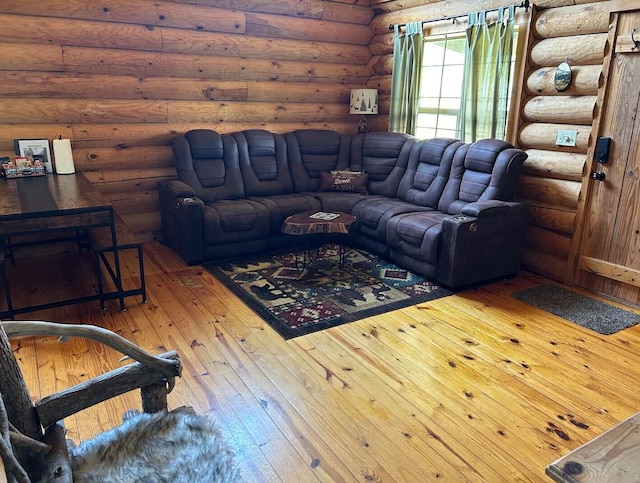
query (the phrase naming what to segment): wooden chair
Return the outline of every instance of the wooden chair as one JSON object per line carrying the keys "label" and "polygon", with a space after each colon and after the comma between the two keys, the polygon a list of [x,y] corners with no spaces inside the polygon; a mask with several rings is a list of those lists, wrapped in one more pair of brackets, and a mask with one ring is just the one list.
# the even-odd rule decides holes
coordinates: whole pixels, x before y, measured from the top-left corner
{"label": "wooden chair", "polygon": [[[167,395],[173,388],[176,376],[181,376],[181,365],[177,354],[174,350],[155,357],[111,331],[90,325],[72,325],[35,321],[2,321],[0,325],[0,428],[0,454],[8,481],[26,482],[37,481],[44,476],[46,481],[72,482],[72,475],[62,419],[93,405],[135,389],[141,389],[143,411],[151,413],[167,409]],[[69,337],[76,336],[96,340],[115,349],[137,361],[57,393],[33,402],[9,342],[9,337],[32,336],[38,335]]]}

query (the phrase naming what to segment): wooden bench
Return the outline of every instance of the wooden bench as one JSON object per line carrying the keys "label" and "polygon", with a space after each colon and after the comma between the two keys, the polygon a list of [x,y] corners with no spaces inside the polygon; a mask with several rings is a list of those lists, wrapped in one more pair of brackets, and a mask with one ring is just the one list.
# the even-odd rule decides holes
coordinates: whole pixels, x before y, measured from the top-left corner
{"label": "wooden bench", "polygon": [[574,483],[582,481],[594,482],[640,482],[640,413],[637,413],[562,457],[551,464],[546,469],[546,474],[558,482]]}
{"label": "wooden bench", "polygon": [[[88,235],[90,247],[95,255],[95,266],[100,304],[100,309],[105,310],[105,300],[119,298],[121,309],[125,311],[124,298],[130,296],[141,295],[143,303],[147,301],[142,244],[141,240],[132,232],[128,228],[126,223],[114,212],[114,220],[117,237],[117,249],[119,254],[122,250],[137,250],[139,265],[139,283],[137,287],[125,290],[122,286],[122,280],[118,280],[117,272],[113,263],[106,255],[114,252],[110,227],[92,228],[88,230]],[[115,292],[105,293],[102,277],[101,263],[105,268],[116,288]]]}

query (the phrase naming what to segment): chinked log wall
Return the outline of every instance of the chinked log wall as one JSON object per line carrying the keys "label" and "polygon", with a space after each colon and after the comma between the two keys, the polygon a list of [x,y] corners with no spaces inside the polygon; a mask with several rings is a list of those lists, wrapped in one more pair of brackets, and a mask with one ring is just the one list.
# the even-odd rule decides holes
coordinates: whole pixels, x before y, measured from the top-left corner
{"label": "chinked log wall", "polygon": [[282,132],[307,127],[329,128],[346,133],[355,132],[358,121],[348,117],[349,90],[353,87],[363,87],[370,77],[371,8],[357,0],[181,0],[169,1],[147,0],[38,0],[1,0],[0,13],[0,156],[13,156],[13,139],[62,137],[71,139],[76,167],[103,191],[132,230],[149,235],[160,228],[156,186],[159,180],[175,177],[175,168],[169,144],[170,137],[196,127],[210,127],[222,132],[259,128]]}
{"label": "chinked log wall", "polygon": [[[609,25],[609,1],[542,0],[537,2],[529,36],[528,51],[520,102],[518,126],[515,142],[529,153],[517,193],[519,198],[530,204],[532,217],[527,237],[524,267],[534,272],[563,282],[573,269],[567,265],[571,252],[579,249],[573,245],[579,206],[585,191],[583,187],[585,163],[591,150],[591,134],[599,89],[603,77],[602,72]],[[387,25],[412,21],[433,19],[518,3],[517,1],[487,1],[453,2],[447,1],[425,4],[425,0],[369,0],[377,15],[372,22],[374,36],[369,45],[374,55],[371,63],[374,67],[376,76],[371,82],[387,93],[390,83],[393,39]],[[553,81],[556,66],[563,61],[569,62],[573,71],[573,82],[565,92],[557,92]],[[557,130],[577,131],[578,135],[576,147],[556,146]],[[433,23],[424,31],[428,34],[438,32],[439,24]]]}

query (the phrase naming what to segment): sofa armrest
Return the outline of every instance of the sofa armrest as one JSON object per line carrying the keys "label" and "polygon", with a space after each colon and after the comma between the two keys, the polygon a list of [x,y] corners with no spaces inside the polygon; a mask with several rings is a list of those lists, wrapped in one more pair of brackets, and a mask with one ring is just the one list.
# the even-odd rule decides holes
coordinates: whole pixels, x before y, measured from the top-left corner
{"label": "sofa armrest", "polygon": [[468,216],[479,218],[489,216],[493,216],[506,215],[510,209],[509,203],[497,200],[490,200],[488,201],[474,202],[466,205],[462,208],[461,213]]}
{"label": "sofa armrest", "polygon": [[180,255],[186,263],[190,265],[201,262],[204,258],[204,202],[195,196],[195,192],[188,184],[175,180],[165,180],[158,183],[162,228],[165,243]]}
{"label": "sofa armrest", "polygon": [[190,186],[182,181],[174,180],[164,180],[159,182],[159,187],[166,192],[168,196],[175,198],[195,198],[196,196],[195,190]]}
{"label": "sofa armrest", "polygon": [[[455,215],[446,217],[443,221],[439,246],[439,254],[437,272],[437,282],[452,289],[456,289],[482,282],[513,276],[519,271],[524,247],[529,208],[526,204],[514,202],[499,202],[495,209],[477,209],[479,216]],[[491,216],[484,216],[491,212]]]}

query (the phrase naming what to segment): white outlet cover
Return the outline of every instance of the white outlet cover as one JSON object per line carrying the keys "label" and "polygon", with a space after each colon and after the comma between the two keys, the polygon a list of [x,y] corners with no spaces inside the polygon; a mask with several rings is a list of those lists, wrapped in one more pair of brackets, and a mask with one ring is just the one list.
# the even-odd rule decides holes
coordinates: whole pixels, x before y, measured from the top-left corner
{"label": "white outlet cover", "polygon": [[556,145],[563,146],[576,146],[576,142],[578,131],[561,130],[557,130]]}

